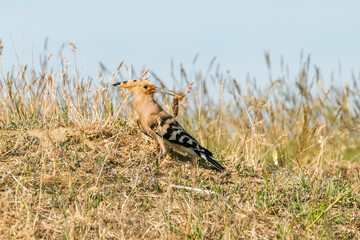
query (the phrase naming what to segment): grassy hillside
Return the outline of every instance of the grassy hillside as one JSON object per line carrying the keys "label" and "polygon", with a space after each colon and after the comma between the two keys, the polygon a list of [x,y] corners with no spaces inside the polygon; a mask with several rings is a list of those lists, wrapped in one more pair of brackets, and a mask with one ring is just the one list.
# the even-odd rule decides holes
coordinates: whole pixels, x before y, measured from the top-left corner
{"label": "grassy hillside", "polygon": [[[360,239],[360,148],[359,133],[360,91],[355,79],[344,86],[324,86],[319,68],[312,77],[310,59],[304,60],[296,79],[288,79],[287,74],[274,79],[266,86],[260,88],[250,78],[244,86],[228,74],[222,74],[212,62],[206,71],[197,70],[189,72],[182,68],[173,71],[172,81],[176,91],[185,90],[192,80],[196,83],[180,107],[179,122],[206,147],[213,151],[215,156],[228,170],[224,173],[215,172],[205,163],[183,158],[175,153],[168,154],[165,159],[158,160],[159,147],[140,132],[135,123],[130,94],[109,84],[115,79],[120,81],[138,77],[140,73],[129,72],[129,67],[123,64],[108,77],[99,71],[98,79],[83,78],[77,69],[75,58],[62,56],[58,62],[51,56],[43,56],[41,71],[22,65],[5,70],[1,55],[0,105],[0,234],[2,238],[87,239],[167,239],[294,239],[305,238]],[[170,106],[171,98],[159,95],[159,100],[165,106]],[[153,73],[151,80],[160,87],[166,84]],[[77,49],[73,46],[74,57]]]}

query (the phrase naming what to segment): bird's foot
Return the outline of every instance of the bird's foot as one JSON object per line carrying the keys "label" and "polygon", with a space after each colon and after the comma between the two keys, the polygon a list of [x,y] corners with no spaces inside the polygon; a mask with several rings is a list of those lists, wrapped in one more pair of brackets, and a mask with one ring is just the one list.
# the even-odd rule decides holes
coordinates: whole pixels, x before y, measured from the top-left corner
{"label": "bird's foot", "polygon": [[158,158],[160,160],[165,159],[167,155],[167,152],[163,152],[159,154],[155,157]]}

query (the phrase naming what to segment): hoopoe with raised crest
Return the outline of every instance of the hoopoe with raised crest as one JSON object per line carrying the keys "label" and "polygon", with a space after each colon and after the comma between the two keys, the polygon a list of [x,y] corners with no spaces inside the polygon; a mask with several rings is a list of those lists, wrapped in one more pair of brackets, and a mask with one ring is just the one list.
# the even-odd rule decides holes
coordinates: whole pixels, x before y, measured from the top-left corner
{"label": "hoopoe with raised crest", "polygon": [[203,147],[185,130],[181,126],[174,117],[167,113],[154,99],[154,93],[163,91],[157,88],[156,88],[154,84],[146,80],[141,80],[141,76],[140,79],[136,80],[114,83],[113,86],[117,86],[129,89],[133,91],[135,96],[134,106],[138,116],[136,119],[138,125],[142,132],[151,137],[157,140],[162,151],[161,157],[162,156],[167,153],[168,149],[171,148],[188,154],[193,157],[200,157],[204,159],[217,169],[219,172],[226,169],[211,157],[214,155],[208,150]]}

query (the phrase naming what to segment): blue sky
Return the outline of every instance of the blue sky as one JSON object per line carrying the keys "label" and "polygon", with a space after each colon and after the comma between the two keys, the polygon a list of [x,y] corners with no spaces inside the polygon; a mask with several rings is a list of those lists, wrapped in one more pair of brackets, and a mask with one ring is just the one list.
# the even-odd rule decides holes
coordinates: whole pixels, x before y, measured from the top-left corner
{"label": "blue sky", "polygon": [[[280,61],[281,55],[289,66],[291,76],[295,75],[299,67],[299,61],[301,50],[306,55],[311,53],[312,63],[320,67],[325,80],[329,79],[332,71],[335,71],[335,78],[342,83],[349,79],[353,70],[358,76],[360,67],[360,1],[311,1],[307,0],[301,1],[229,1],[193,0],[171,1],[120,1],[110,0],[106,1],[80,0],[76,1],[0,0],[0,35],[5,46],[3,60],[7,68],[16,63],[14,48],[23,63],[30,63],[34,58],[34,65],[38,66],[39,55],[43,53],[44,39],[49,38],[48,53],[56,54],[63,43],[74,42],[78,48],[77,59],[84,75],[96,76],[96,69],[99,69],[99,62],[103,62],[108,69],[115,71],[119,63],[123,60],[134,65],[135,69],[148,68],[155,72],[164,80],[170,79],[170,58],[174,59],[175,64],[184,63],[185,68],[190,68],[194,57],[199,52],[199,59],[196,67],[206,69],[212,58],[216,56],[223,72],[229,70],[236,79],[243,81],[248,73],[260,82],[268,81],[268,72],[264,58],[264,51],[270,51],[272,63],[272,72],[275,77],[280,74]],[[66,47],[65,54],[70,55],[70,47]],[[339,76],[339,63],[343,73]]]}

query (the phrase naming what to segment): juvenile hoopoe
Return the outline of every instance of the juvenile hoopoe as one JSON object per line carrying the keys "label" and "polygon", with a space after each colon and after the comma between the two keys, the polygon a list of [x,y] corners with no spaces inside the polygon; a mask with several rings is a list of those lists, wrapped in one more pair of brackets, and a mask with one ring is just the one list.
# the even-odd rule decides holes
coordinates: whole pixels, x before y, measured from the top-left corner
{"label": "juvenile hoopoe", "polygon": [[151,137],[157,140],[162,150],[162,155],[166,154],[169,148],[172,148],[181,152],[184,152],[194,157],[201,157],[207,161],[219,171],[225,170],[226,169],[212,158],[213,154],[208,150],[203,147],[188,133],[184,130],[174,117],[169,114],[154,100],[153,96],[155,92],[159,92],[160,90],[156,88],[154,84],[146,80],[134,80],[132,81],[127,81],[115,83],[113,85],[133,90],[135,97],[134,106],[138,116],[136,120],[142,132]]}

